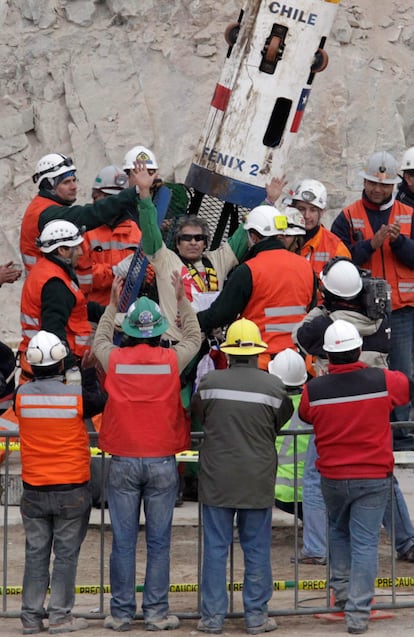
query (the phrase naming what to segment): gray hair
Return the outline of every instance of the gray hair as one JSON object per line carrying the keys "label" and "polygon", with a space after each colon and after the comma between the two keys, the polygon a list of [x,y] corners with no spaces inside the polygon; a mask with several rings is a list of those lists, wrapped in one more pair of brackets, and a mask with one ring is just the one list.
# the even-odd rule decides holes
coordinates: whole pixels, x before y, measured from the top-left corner
{"label": "gray hair", "polygon": [[194,214],[186,216],[184,215],[178,218],[176,223],[174,239],[177,243],[179,236],[182,232],[182,229],[186,226],[201,228],[202,234],[206,235],[208,245],[210,238],[210,231],[207,220]]}

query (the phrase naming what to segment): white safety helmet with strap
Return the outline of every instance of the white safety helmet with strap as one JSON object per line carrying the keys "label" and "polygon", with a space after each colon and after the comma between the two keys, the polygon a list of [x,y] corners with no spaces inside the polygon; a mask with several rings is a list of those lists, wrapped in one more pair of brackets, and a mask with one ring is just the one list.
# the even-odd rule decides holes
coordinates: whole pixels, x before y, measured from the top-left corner
{"label": "white safety helmet with strap", "polygon": [[244,222],[244,230],[256,230],[261,236],[274,236],[280,234],[284,234],[284,232],[288,226],[287,216],[274,207],[269,205],[261,205],[252,209],[248,214]]}
{"label": "white safety helmet with strap", "polygon": [[294,207],[287,206],[283,212],[284,212],[287,218],[287,227],[284,231],[283,234],[287,236],[291,236],[304,235],[306,234],[305,222],[302,213]]}
{"label": "white safety helmet with strap", "polygon": [[33,336],[29,342],[27,350],[25,355],[27,360],[30,365],[39,366],[46,366],[53,365],[62,360],[67,356],[68,352],[66,345],[54,334],[41,329],[38,333]]}
{"label": "white safety helmet with strap", "polygon": [[278,353],[273,360],[270,361],[268,365],[268,371],[281,379],[284,385],[294,387],[301,386],[306,382],[307,378],[306,364],[302,356],[297,352],[289,348]]}
{"label": "white safety helmet with strap", "polygon": [[406,150],[403,156],[401,170],[403,171],[410,170],[414,170],[414,147],[410,147],[410,148]]}
{"label": "white safety helmet with strap", "polygon": [[85,230],[84,226],[80,229],[72,223],[65,220],[58,219],[50,221],[46,224],[36,242],[37,247],[44,253],[50,253],[60,246],[71,247],[77,246],[83,242],[83,234]]}
{"label": "white safety helmet with strap", "polygon": [[385,151],[381,151],[375,153],[370,156],[363,170],[358,173],[365,179],[372,182],[387,184],[397,184],[401,182],[401,178],[398,174],[398,165],[396,159],[389,153]]}
{"label": "white safety helmet with strap", "polygon": [[69,171],[76,171],[76,167],[73,163],[72,158],[59,153],[52,153],[42,157],[38,162],[36,166],[36,171],[32,178],[33,182],[38,183],[39,188],[44,178],[52,179]]}
{"label": "white safety helmet with strap", "polygon": [[326,330],[324,334],[324,340],[323,349],[328,352],[343,352],[350,351],[362,347],[362,339],[356,327],[351,323],[342,319],[338,319],[331,324]]}
{"label": "white safety helmet with strap", "polygon": [[130,169],[134,168],[134,162],[145,162],[147,169],[158,169],[158,163],[155,156],[153,152],[144,146],[138,145],[129,150],[124,157],[123,170]]}
{"label": "white safety helmet with strap", "polygon": [[323,210],[327,207],[327,192],[325,186],[319,181],[312,179],[303,179],[296,187],[291,197],[293,202],[296,201],[301,201],[312,205]]}
{"label": "white safety helmet with strap", "polygon": [[359,270],[350,260],[345,257],[333,257],[324,267],[320,274],[320,278],[323,288],[332,294],[346,300],[354,299],[362,289],[363,285],[362,279]]}
{"label": "white safety helmet with strap", "polygon": [[110,165],[101,169],[95,179],[92,187],[94,190],[98,190],[106,194],[119,194],[120,191],[128,187],[129,182],[127,174],[119,167],[115,165]]}

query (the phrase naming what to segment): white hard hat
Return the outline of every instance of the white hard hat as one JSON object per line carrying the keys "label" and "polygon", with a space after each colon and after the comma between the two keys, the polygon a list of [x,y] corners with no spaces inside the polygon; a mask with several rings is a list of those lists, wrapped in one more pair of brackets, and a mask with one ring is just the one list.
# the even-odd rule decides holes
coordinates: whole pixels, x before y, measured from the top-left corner
{"label": "white hard hat", "polygon": [[320,275],[320,279],[325,290],[343,299],[348,300],[355,298],[362,289],[363,283],[358,269],[350,260],[345,257],[333,257],[324,267]]}
{"label": "white hard hat", "polygon": [[268,371],[273,374],[279,377],[285,385],[294,387],[303,385],[307,379],[307,374],[305,362],[302,356],[297,352],[289,348],[278,353],[273,360],[270,361],[268,365]]}
{"label": "white hard hat", "polygon": [[292,195],[292,201],[302,201],[310,204],[323,210],[327,207],[327,192],[325,186],[319,181],[312,179],[303,179],[296,187]]}
{"label": "white hard hat", "polygon": [[274,236],[280,234],[284,234],[288,224],[287,217],[274,207],[269,205],[261,205],[252,209],[248,214],[244,223],[244,229],[247,230],[253,229],[263,236]]}
{"label": "white hard hat", "polygon": [[76,169],[71,158],[62,154],[52,153],[42,157],[38,162],[36,166],[36,172],[32,177],[33,182],[35,183],[39,182],[39,186],[40,186],[44,178],[53,178],[70,171],[75,171]]}
{"label": "white hard hat", "polygon": [[410,148],[406,150],[403,156],[401,169],[402,171],[409,170],[414,170],[414,147],[410,147]]}
{"label": "white hard hat", "polygon": [[294,207],[287,206],[283,211],[286,215],[288,224],[287,227],[283,233],[284,235],[289,236],[305,235],[306,233],[305,222],[302,213]]}
{"label": "white hard hat", "polygon": [[124,171],[119,167],[115,165],[110,165],[101,169],[94,181],[92,188],[107,194],[119,194],[120,191],[128,187],[129,182],[128,177]]}
{"label": "white hard hat", "polygon": [[45,225],[39,237],[36,241],[36,244],[42,253],[49,253],[56,249],[58,246],[73,247],[82,243],[83,239],[82,235],[85,229],[83,226],[80,230],[72,223],[65,220],[57,219],[49,222]]}
{"label": "white hard hat", "polygon": [[338,319],[331,324],[326,330],[324,334],[324,340],[323,349],[328,352],[344,352],[356,349],[362,346],[362,339],[356,327],[351,323],[342,319]]}
{"label": "white hard hat", "polygon": [[145,162],[148,169],[158,169],[158,163],[153,152],[144,146],[138,145],[129,150],[124,157],[123,170],[128,169],[134,168],[134,161]]}
{"label": "white hard hat", "polygon": [[396,160],[390,153],[383,151],[374,153],[370,156],[364,169],[358,173],[360,176],[369,181],[386,184],[396,184],[401,182],[401,179],[398,174],[398,165]]}
{"label": "white hard hat", "polygon": [[29,364],[36,366],[45,366],[52,365],[64,359],[68,353],[66,346],[55,334],[42,330],[33,336],[29,342],[26,354],[26,358]]}

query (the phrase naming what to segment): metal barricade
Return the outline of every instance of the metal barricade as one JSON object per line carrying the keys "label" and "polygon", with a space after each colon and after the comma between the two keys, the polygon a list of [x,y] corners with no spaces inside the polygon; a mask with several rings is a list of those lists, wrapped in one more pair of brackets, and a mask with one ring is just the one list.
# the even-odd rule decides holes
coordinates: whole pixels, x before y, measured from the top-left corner
{"label": "metal barricade", "polygon": [[[293,565],[293,579],[274,580],[275,599],[279,591],[292,592],[291,601],[282,608],[269,610],[270,616],[328,614],[333,612],[331,602],[328,558],[323,579],[312,579],[300,580],[301,566],[296,558]],[[1,437],[4,441],[5,459],[0,468],[2,505],[1,506],[3,531],[2,546],[3,564],[0,591],[2,599],[0,617],[19,617],[19,609],[11,608],[10,599],[21,593],[20,583],[10,580],[12,556],[10,550],[13,524],[10,520],[11,505],[9,501],[10,481],[10,463],[11,453],[19,448],[15,432],[1,431]],[[110,588],[106,580],[108,573],[105,564],[106,529],[108,530],[109,521],[103,504],[99,512],[99,546],[98,550],[99,568],[99,582],[94,582],[92,586],[76,586],[76,593],[98,595],[99,603],[94,612],[74,613],[89,619],[103,619],[106,613]],[[397,577],[395,548],[394,506],[392,506],[392,531],[390,541],[390,573],[385,582],[377,580],[377,586],[390,588],[389,601],[374,605],[373,609],[381,610],[414,607],[414,594],[410,598],[398,592],[406,586],[414,586],[414,577]],[[187,586],[183,584],[172,584],[170,588],[171,592],[182,591],[188,592],[188,588],[197,592],[197,599],[194,610],[175,612],[179,617],[185,619],[200,617],[200,591],[202,556],[202,509],[198,504],[197,557],[195,561],[197,586]],[[242,609],[237,611],[234,594],[242,589],[242,583],[235,581],[234,572],[235,555],[240,556],[241,551],[236,534],[235,539],[231,547],[228,590],[229,594],[229,618],[243,617]],[[299,553],[300,533],[300,522],[298,515],[297,490],[298,486],[297,463],[297,436],[303,434],[303,430],[290,430],[286,434],[282,431],[280,435],[293,435],[294,445],[294,465],[295,513],[293,517],[293,541],[292,552],[297,559]],[[91,452],[99,456],[101,467],[101,487],[103,496],[105,492],[105,464],[109,459],[95,447],[97,440],[97,433],[90,433]],[[414,452],[396,452],[396,462],[414,464]],[[322,592],[324,601],[318,605],[309,604],[313,599],[303,599],[302,595],[315,591]],[[407,427],[414,430],[414,422],[394,423],[392,427]],[[201,441],[203,433],[192,434],[193,441]],[[142,592],[144,586],[136,585],[137,593]],[[394,491],[392,487],[390,497],[394,504]],[[142,619],[142,614],[137,614],[136,619]]]}

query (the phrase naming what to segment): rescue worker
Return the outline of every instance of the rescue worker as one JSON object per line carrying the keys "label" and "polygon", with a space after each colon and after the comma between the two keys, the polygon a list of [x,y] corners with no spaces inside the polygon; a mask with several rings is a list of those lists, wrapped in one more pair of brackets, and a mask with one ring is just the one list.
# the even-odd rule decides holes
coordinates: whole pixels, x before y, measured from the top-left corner
{"label": "rescue worker", "polygon": [[338,318],[324,333],[324,347],[329,359],[328,374],[311,379],[304,387],[299,408],[299,418],[313,425],[318,458],[316,465],[321,475],[321,487],[328,513],[331,583],[336,599],[335,605],[344,611],[348,634],[361,634],[367,631],[377,572],[378,552],[381,524],[390,494],[394,461],[390,420],[390,415],[395,406],[407,404],[413,392],[412,382],[401,372],[369,367],[359,359],[362,340],[355,326]]}
{"label": "rescue worker", "polygon": [[410,147],[405,152],[403,156],[400,172],[402,172],[402,179],[397,188],[397,192],[396,199],[409,206],[414,207],[414,147]]}
{"label": "rescue worker", "polygon": [[68,345],[69,353],[65,360],[66,369],[79,366],[84,354],[89,351],[91,344],[91,327],[89,321],[97,322],[104,308],[93,302],[88,303],[78,285],[75,269],[82,251],[81,244],[83,242],[82,231],[69,221],[57,219],[47,223],[37,241],[41,256],[27,277],[23,286],[21,301],[21,317],[22,339],[19,345],[20,360],[23,380],[32,377],[24,356],[30,340],[40,329],[52,332]]}
{"label": "rescue worker", "polygon": [[203,561],[201,587],[201,618],[197,626],[199,632],[214,634],[221,634],[227,610],[228,600],[226,580],[226,566],[229,547],[233,540],[233,527],[236,520],[245,565],[243,589],[244,619],[247,633],[254,635],[272,631],[277,628],[276,621],[268,616],[268,603],[272,596],[273,588],[271,567],[272,515],[277,458],[274,437],[293,412],[292,403],[279,378],[258,369],[258,355],[267,348],[258,328],[252,321],[242,318],[229,326],[225,341],[220,347],[229,357],[229,369],[209,371],[202,379],[192,402],[193,411],[203,424],[204,438],[200,451],[199,499],[202,504],[203,528]]}
{"label": "rescue worker", "polygon": [[[323,336],[327,328],[335,321],[339,319],[348,321],[357,328],[362,340],[361,352],[359,360],[372,367],[387,368],[390,337],[389,314],[385,303],[383,313],[379,310],[376,319],[372,314],[372,308],[366,308],[366,291],[363,284],[364,278],[356,266],[349,260],[340,257],[331,259],[320,274],[323,305],[313,308],[293,333],[293,339],[305,354],[313,355],[318,376],[328,373],[328,363],[326,353],[323,347]],[[320,476],[315,465],[317,458],[313,435],[307,449],[304,477],[303,502],[303,546],[297,561],[307,564],[326,564],[326,522],[325,507],[320,487]],[[395,546],[399,559],[414,562],[414,530],[406,503],[396,478],[394,478],[394,514]],[[390,498],[385,511],[383,523],[391,539],[393,516]]]}
{"label": "rescue worker", "polygon": [[322,225],[321,220],[327,206],[327,192],[325,186],[319,181],[312,179],[303,179],[296,187],[292,195],[292,206],[299,210],[304,220],[306,232],[303,244],[300,250],[300,254],[306,258],[310,262],[315,273],[318,277],[323,267],[332,257],[339,256],[350,257],[350,252],[346,246],[337,236]]}
{"label": "rescue worker", "polygon": [[[306,451],[310,437],[309,434],[291,435],[276,436],[276,448],[278,459],[275,487],[275,503],[276,507],[291,514],[295,514],[295,502],[297,502],[297,516],[302,520],[302,499],[303,479]],[[278,353],[268,366],[269,373],[276,375],[283,383],[293,405],[294,411],[291,419],[282,427],[282,431],[286,433],[290,430],[307,429],[312,433],[311,429],[299,420],[297,413],[303,386],[307,379],[306,365],[302,355],[289,348]]]}
{"label": "rescue worker", "polygon": [[248,234],[250,249],[247,260],[232,273],[219,297],[207,310],[197,313],[201,329],[205,332],[217,327],[229,324],[239,315],[252,321],[257,324],[268,347],[267,351],[259,357],[259,367],[266,370],[270,359],[280,351],[289,347],[294,348],[291,334],[295,325],[302,320],[312,305],[315,297],[315,278],[311,265],[303,258],[285,249],[280,237],[288,231],[288,221],[286,216],[273,207],[265,205],[254,208],[247,216],[244,227]]}
{"label": "rescue worker", "polygon": [[[87,628],[88,622],[82,618],[75,618],[72,614],[75,598],[75,584],[78,559],[81,545],[86,535],[91,507],[89,441],[84,419],[92,416],[102,410],[105,398],[95,385],[64,384],[64,360],[67,355],[66,345],[54,334],[41,330],[28,341],[27,360],[31,367],[34,380],[18,387],[15,399],[15,410],[19,424],[23,489],[21,512],[26,539],[21,615],[23,634],[35,634],[45,630],[44,619],[48,618],[49,634],[73,632]],[[46,610],[43,605],[50,585],[50,596]],[[52,548],[54,555],[52,568],[50,564]]]}
{"label": "rescue worker", "polygon": [[139,529],[141,501],[144,503],[147,553],[146,571],[142,604],[146,630],[165,630],[179,628],[179,618],[170,614],[168,601],[170,548],[172,519],[178,485],[178,477],[175,454],[188,448],[190,428],[181,403],[180,392],[180,373],[197,352],[201,343],[201,336],[196,317],[184,293],[184,286],[177,271],[172,278],[182,323],[182,340],[169,349],[160,346],[161,335],[168,329],[168,323],[157,305],[146,297],[141,297],[131,305],[122,325],[126,338],[119,348],[113,345],[113,329],[123,280],[116,276],[111,291],[111,299],[97,328],[94,343],[94,352],[106,372],[105,389],[108,395],[99,436],[99,447],[111,455],[107,486],[107,495],[113,535],[112,550],[110,559],[111,613],[105,620],[104,627],[116,631],[130,631],[136,611],[136,548]]}
{"label": "rescue worker", "polygon": [[63,219],[71,222],[80,227],[84,225],[87,231],[106,223],[115,223],[120,216],[129,215],[131,219],[138,221],[137,205],[139,201],[134,170],[130,170],[129,181],[130,187],[115,197],[110,197],[99,200],[91,204],[79,205],[74,205],[77,195],[77,183],[76,168],[71,158],[59,153],[52,153],[44,156],[39,160],[36,166],[36,171],[32,178],[34,183],[38,185],[39,191],[30,203],[23,216],[20,233],[20,250],[24,266],[27,272],[34,266],[40,255],[36,243],[36,239],[42,231],[46,223],[55,219]]}
{"label": "rescue worker", "polygon": [[[112,283],[115,275],[125,279],[127,275],[131,261],[141,237],[141,233],[135,219],[131,218],[129,210],[125,210],[114,222],[103,224],[85,233],[82,247],[83,253],[78,263],[77,270],[78,279],[82,290],[89,301],[93,301],[106,306],[109,301]],[[92,189],[92,198],[94,202],[102,200],[112,195],[118,195],[128,187],[128,177],[122,169],[115,165],[110,165],[103,168],[96,177]]]}
{"label": "rescue worker", "polygon": [[[364,179],[364,188],[362,198],[344,209],[333,222],[332,230],[350,249],[353,262],[357,265],[370,270],[373,276],[385,279],[392,288],[391,336],[389,366],[391,370],[400,370],[411,378],[413,371],[412,359],[414,327],[414,238],[413,209],[394,198],[394,186],[402,181],[398,174],[398,165],[394,157],[384,150],[371,155],[360,174]],[[405,429],[394,430],[394,450],[414,448],[414,436]],[[410,404],[408,404],[396,408],[391,420],[400,421],[409,421]]]}

